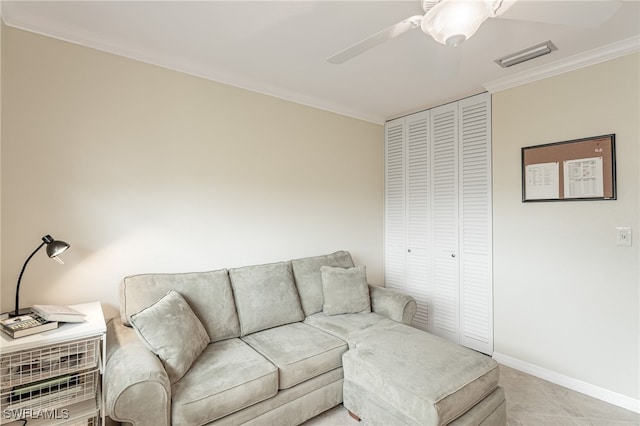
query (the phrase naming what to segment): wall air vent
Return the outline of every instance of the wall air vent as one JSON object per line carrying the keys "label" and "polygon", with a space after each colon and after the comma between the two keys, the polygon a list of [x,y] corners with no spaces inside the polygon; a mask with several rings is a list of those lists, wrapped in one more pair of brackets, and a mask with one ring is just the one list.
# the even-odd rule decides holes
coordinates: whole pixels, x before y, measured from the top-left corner
{"label": "wall air vent", "polygon": [[547,54],[557,50],[557,48],[551,41],[547,41],[495,60],[497,64],[504,68],[507,68],[512,66]]}

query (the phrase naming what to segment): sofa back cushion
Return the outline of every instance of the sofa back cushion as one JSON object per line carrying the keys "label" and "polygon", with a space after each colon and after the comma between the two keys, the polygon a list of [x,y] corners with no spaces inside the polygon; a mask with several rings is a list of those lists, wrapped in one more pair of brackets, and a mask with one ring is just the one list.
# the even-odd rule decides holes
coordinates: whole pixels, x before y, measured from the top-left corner
{"label": "sofa back cushion", "polygon": [[326,255],[297,259],[291,261],[293,271],[302,306],[306,316],[312,315],[323,310],[323,290],[320,267],[325,266],[349,268],[354,266],[350,253],[346,251],[339,251],[334,253]]}
{"label": "sofa back cushion", "polygon": [[120,310],[122,322],[130,326],[130,316],[152,305],[166,295],[169,290],[175,290],[185,299],[206,330],[211,342],[240,336],[240,327],[228,273],[227,269],[209,272],[165,274],[144,274],[125,277],[121,283],[120,292]]}
{"label": "sofa back cushion", "polygon": [[242,336],[258,331],[303,320],[304,316],[294,281],[292,270],[289,261],[277,263],[243,267],[228,270],[234,293],[240,323],[240,327]]}

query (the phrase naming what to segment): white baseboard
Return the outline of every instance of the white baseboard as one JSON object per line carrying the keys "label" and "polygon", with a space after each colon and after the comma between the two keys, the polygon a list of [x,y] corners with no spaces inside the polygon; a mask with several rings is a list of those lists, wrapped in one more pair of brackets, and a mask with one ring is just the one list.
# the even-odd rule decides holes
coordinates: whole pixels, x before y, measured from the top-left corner
{"label": "white baseboard", "polygon": [[506,355],[494,352],[492,357],[499,363],[534,376],[609,403],[640,414],[640,400],[629,397],[571,377],[564,375]]}

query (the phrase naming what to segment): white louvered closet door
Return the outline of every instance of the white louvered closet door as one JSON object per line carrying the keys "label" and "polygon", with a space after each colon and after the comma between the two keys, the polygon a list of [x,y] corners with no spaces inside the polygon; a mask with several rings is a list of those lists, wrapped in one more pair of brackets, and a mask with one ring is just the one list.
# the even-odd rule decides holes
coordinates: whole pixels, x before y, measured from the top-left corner
{"label": "white louvered closet door", "polygon": [[407,225],[406,232],[407,250],[406,257],[407,261],[406,292],[414,297],[417,303],[417,310],[414,320],[414,325],[425,330],[428,326],[429,294],[431,286],[430,275],[430,252],[429,247],[431,239],[430,214],[431,205],[429,196],[431,180],[429,170],[430,154],[429,149],[430,115],[428,111],[407,116],[405,120],[407,153],[406,158],[406,211]]}
{"label": "white louvered closet door", "polygon": [[491,185],[491,98],[489,94],[483,94],[388,122],[385,126],[385,285],[409,294],[415,298],[418,306],[413,325],[484,353],[491,354],[493,350],[492,250]]}
{"label": "white louvered closet door", "polygon": [[493,349],[492,249],[491,180],[491,113],[490,94],[485,94],[459,101],[460,147],[459,163],[460,247],[460,305],[461,311],[460,344],[484,353],[491,354]]}
{"label": "white louvered closet door", "polygon": [[433,207],[431,211],[433,240],[432,239],[433,257],[433,287],[431,293],[432,310],[430,308],[428,331],[459,343],[459,294],[458,217],[458,111],[457,102],[431,109],[431,168],[430,172],[432,180],[430,198]]}
{"label": "white louvered closet door", "polygon": [[386,123],[385,128],[385,274],[385,287],[405,292],[405,276],[406,272],[405,257],[405,239],[406,235],[405,222],[406,218],[405,207],[405,136],[404,117]]}

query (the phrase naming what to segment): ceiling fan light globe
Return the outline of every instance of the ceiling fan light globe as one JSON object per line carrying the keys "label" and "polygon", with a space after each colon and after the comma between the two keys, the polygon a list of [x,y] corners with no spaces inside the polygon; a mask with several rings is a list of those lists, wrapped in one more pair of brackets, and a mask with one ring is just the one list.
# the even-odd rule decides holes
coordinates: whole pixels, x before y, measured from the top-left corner
{"label": "ceiling fan light globe", "polygon": [[422,30],[433,37],[438,43],[456,46],[473,35],[484,21],[489,17],[493,10],[493,4],[492,0],[443,0],[426,13],[421,25]]}
{"label": "ceiling fan light globe", "polygon": [[466,40],[466,36],[462,34],[458,34],[456,35],[450,36],[450,37],[446,39],[446,45],[450,46],[455,48],[456,47]]}

